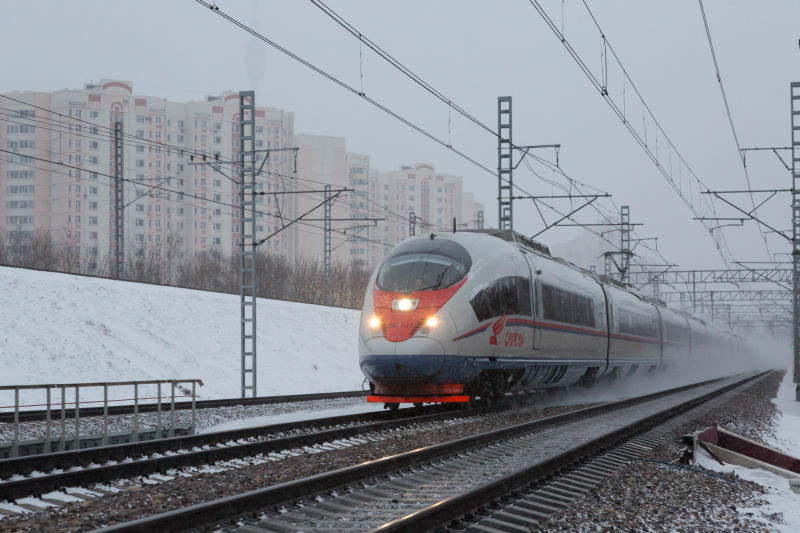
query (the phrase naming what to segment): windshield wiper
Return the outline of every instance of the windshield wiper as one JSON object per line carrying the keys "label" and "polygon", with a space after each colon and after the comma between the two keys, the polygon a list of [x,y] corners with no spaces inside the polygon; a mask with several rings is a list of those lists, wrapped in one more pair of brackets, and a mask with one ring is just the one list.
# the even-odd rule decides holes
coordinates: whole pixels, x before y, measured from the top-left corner
{"label": "windshield wiper", "polygon": [[443,281],[446,273],[450,267],[449,265],[443,269],[437,276],[436,280],[434,284],[428,287],[417,289],[417,291],[430,290],[434,290],[439,288]]}

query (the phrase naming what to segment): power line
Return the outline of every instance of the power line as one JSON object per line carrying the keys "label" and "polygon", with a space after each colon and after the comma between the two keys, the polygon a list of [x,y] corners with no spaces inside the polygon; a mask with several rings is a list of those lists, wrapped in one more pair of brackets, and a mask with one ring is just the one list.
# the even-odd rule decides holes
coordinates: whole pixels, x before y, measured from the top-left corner
{"label": "power line", "polygon": [[[211,204],[219,205],[238,210],[239,206],[189,193],[166,187],[142,182],[134,179],[125,178],[124,181],[149,188],[153,190],[158,190],[178,195],[178,199],[186,197],[207,202]],[[0,152],[6,153],[12,155],[39,161],[74,170],[86,170],[80,167],[35,156],[20,153],[0,148]],[[280,217],[271,213],[257,210],[253,210],[253,214],[260,214],[276,219]],[[331,230],[337,233],[362,240],[366,239],[359,236],[344,233],[343,230]],[[96,174],[113,180],[118,179],[110,174],[102,172],[96,172]],[[317,229],[323,229],[318,226],[311,224],[304,224]],[[384,246],[391,246],[393,245],[375,240]]]}
{"label": "power line", "polygon": [[[90,131],[71,131],[72,124],[67,121],[73,120],[85,123],[94,127],[110,130],[112,129],[74,117],[64,115],[54,110],[41,106],[31,106],[36,108],[62,117],[67,120],[58,120],[44,117],[24,118],[36,124],[36,126],[56,133],[82,137],[99,141],[111,143],[111,139],[101,136]],[[122,142],[129,147],[139,147],[144,142],[150,142],[166,148],[167,156],[173,150],[181,156],[187,155],[200,158],[205,161],[209,162],[209,158],[214,158],[215,154],[182,147],[178,145],[171,145],[126,134],[132,141]],[[394,212],[357,192],[354,192],[356,196],[360,196],[370,203],[396,217],[400,217],[402,221],[407,222],[408,218]],[[295,174],[291,176],[273,171],[265,170],[264,174],[282,178],[299,179]],[[212,159],[213,163],[228,164],[238,168],[239,163],[221,158]],[[2,120],[22,125],[31,125],[27,123],[15,121],[8,118]],[[6,98],[27,105],[24,101],[6,96]],[[19,111],[17,110],[0,107],[0,109],[9,112]],[[138,170],[126,167],[128,171],[137,174]],[[351,201],[347,201],[349,208],[356,209]],[[238,185],[236,181],[226,175],[225,177]],[[53,150],[47,150],[51,155],[57,155]],[[41,126],[42,122],[52,127]],[[59,158],[62,153],[58,152]]]}
{"label": "power line", "polygon": [[[608,85],[598,78],[540,4],[538,0],[528,0],[531,5],[562,44],[587,78],[616,115],[678,196],[696,217],[703,216],[691,200],[687,197],[673,175],[671,157],[670,158],[670,168],[660,161],[657,151],[651,150],[646,138],[632,125],[626,114],[624,94],[621,108],[609,94]],[[709,189],[690,166],[664,130],[628,73],[587,4],[584,0],[583,4],[600,34],[603,41],[603,54],[606,59],[609,50],[624,76],[624,80],[632,87],[636,95],[657,129],[656,146],[659,132],[678,159],[702,189]],[[729,262],[727,255],[732,255],[723,234],[715,235],[710,229],[709,225],[701,221],[715,243],[723,261],[727,266]],[[713,202],[709,202],[711,210],[716,214],[716,208]],[[726,256],[723,246],[728,251]]]}
{"label": "power line", "polygon": [[[5,118],[2,120],[16,124],[40,128],[56,133],[66,133],[71,136],[76,137],[103,142],[111,142],[111,139],[86,131],[74,132],[60,129],[61,127],[72,126],[66,122],[53,119],[48,119],[45,117],[24,118],[32,122],[36,125],[32,125],[26,122],[21,122]],[[269,170],[264,170],[263,174],[286,179],[309,181],[314,181],[298,177],[295,175],[289,175]],[[227,162],[223,159],[214,160],[212,154],[206,157],[206,153],[203,152],[202,159],[212,166],[217,163],[224,164]],[[359,194],[367,201],[401,219],[407,222],[407,218],[401,216],[365,197]],[[368,209],[355,206],[355,203],[351,200],[345,200],[345,202],[350,209],[362,209],[371,213],[376,214],[375,208]],[[202,157],[186,149],[177,148],[176,151],[180,150],[187,152],[191,159]],[[138,174],[140,170],[126,165],[125,170],[131,174]],[[44,150],[52,155],[61,157],[62,154],[49,149],[38,148],[37,150]],[[142,182],[151,179],[158,182],[160,178],[138,178],[136,183],[146,185]],[[138,142],[125,142],[124,144],[129,147],[137,147],[142,145]],[[238,185],[238,182],[229,176],[222,174],[229,180]],[[171,148],[165,150],[166,155],[170,155]],[[91,169],[81,168],[83,170],[89,172],[95,172]],[[302,190],[303,186],[298,185],[295,189]],[[136,141],[145,140],[138,137],[134,137]],[[0,110],[16,111],[0,107]],[[47,126],[41,125],[43,122]],[[258,183],[264,183],[262,180]],[[233,194],[230,199],[233,200]]]}
{"label": "power line", "polygon": [[374,42],[368,38],[359,30],[328,6],[321,0],[309,0],[313,4],[360,41],[393,66],[421,87],[467,119],[494,136],[498,136],[497,132],[461,107],[414,72]]}
{"label": "power line", "polygon": [[[81,118],[65,115],[63,113],[21,100],[0,93],[0,97],[19,103],[23,105],[44,111],[58,116],[69,121],[74,121],[104,130],[110,134],[113,133],[113,129]],[[144,143],[156,145],[167,148],[200,156],[209,155],[208,152],[200,151],[166,143],[161,141],[140,137],[127,133],[123,133],[123,137],[131,138],[137,143]],[[238,165],[238,162],[228,161],[227,162]],[[20,110],[9,110],[16,112]]]}
{"label": "power line", "polygon": [[[742,149],[735,127],[726,93],[722,79],[707,18],[702,0],[698,0],[701,13],[711,54],[715,69],[718,83],[721,93],[729,123],[743,168],[748,188],[752,189],[748,168],[747,168],[745,155]],[[759,220],[755,218],[758,223],[758,227],[762,237],[768,257],[772,256],[765,233]],[[750,196],[753,212],[757,216],[758,214],[753,194],[751,191]]]}
{"label": "power line", "polygon": [[[475,124],[495,137],[499,137],[499,133],[494,130],[458,105],[453,103],[451,99],[435,88],[370,39],[344,18],[328,6],[321,0],[310,0],[313,4],[362,43],[366,45],[391,65],[438,99]],[[559,187],[566,191],[563,187],[545,178],[534,171],[526,160],[526,166],[538,177],[546,182]],[[526,150],[523,157],[530,156],[544,163],[544,160]],[[559,172],[573,185],[574,180],[565,174],[559,167]],[[592,208],[607,219],[599,210],[597,206],[592,204]],[[598,190],[585,184],[581,185]],[[511,145],[518,150],[519,146]]]}
{"label": "power line", "polygon": [[496,172],[482,164],[462,151],[406,118],[374,99],[361,92],[358,88],[354,87],[317,66],[302,58],[239,21],[233,17],[220,10],[218,6],[201,0],[195,0],[198,4],[202,5],[231,23],[322,76],[356,96],[357,96],[431,140],[454,153],[477,167],[496,177]]}

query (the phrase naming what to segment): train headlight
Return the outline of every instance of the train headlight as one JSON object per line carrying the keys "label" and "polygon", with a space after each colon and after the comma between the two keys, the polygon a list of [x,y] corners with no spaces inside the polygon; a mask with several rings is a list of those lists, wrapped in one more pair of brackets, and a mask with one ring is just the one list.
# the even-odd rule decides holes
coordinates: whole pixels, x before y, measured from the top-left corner
{"label": "train headlight", "polygon": [[392,310],[401,311],[410,311],[416,309],[419,302],[419,300],[417,299],[402,298],[402,299],[392,301]]}
{"label": "train headlight", "polygon": [[430,329],[432,329],[438,326],[439,322],[439,318],[436,316],[430,316],[425,322],[425,326]]}
{"label": "train headlight", "polygon": [[381,324],[381,320],[376,316],[374,316],[370,318],[368,323],[370,328],[374,330],[379,328]]}

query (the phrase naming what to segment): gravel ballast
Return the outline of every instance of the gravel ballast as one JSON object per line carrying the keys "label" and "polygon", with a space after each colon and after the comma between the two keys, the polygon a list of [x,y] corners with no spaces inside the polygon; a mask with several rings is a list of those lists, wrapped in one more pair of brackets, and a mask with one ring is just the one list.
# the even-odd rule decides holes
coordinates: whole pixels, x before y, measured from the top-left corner
{"label": "gravel ballast", "polygon": [[111,485],[120,492],[27,515],[19,515],[0,519],[0,532],[35,531],[87,531],[111,524],[143,517],[327,471],[482,432],[579,408],[586,405],[571,405],[528,409],[499,414],[470,421],[449,424],[435,429],[421,431],[412,427],[398,429],[380,440],[324,453],[302,453],[273,462],[264,457],[257,457],[250,461],[244,460],[227,461],[210,467],[169,473],[174,479],[156,483],[152,478],[129,479]]}
{"label": "gravel ballast", "polygon": [[715,424],[765,444],[774,433],[777,411],[773,401],[783,374],[775,372],[721,406],[675,431],[663,445],[608,478],[598,487],[560,513],[555,514],[541,525],[541,530],[550,532],[563,531],[591,532],[632,531],[664,532],[679,531],[773,531],[781,522],[781,517],[757,511],[763,503],[764,490],[761,486],[729,474],[720,474],[695,465],[681,465],[678,461],[685,447],[680,442],[681,436]]}

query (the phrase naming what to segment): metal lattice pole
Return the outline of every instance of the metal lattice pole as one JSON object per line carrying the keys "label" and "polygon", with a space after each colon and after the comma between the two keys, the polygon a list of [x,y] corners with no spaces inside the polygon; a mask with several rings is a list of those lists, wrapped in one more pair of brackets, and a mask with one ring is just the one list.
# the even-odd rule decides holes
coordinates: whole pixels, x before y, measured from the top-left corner
{"label": "metal lattice pole", "polygon": [[630,207],[624,204],[620,209],[620,232],[621,236],[620,245],[620,263],[619,267],[620,281],[624,283],[629,283],[629,269],[631,252],[630,245],[630,235],[631,231],[630,220]]}
{"label": "metal lattice pole", "polygon": [[240,305],[241,327],[241,397],[257,397],[256,288],[256,256],[255,191],[256,159],[254,133],[255,129],[255,108],[253,91],[240,91],[239,96],[240,144],[239,148],[240,158],[239,174],[241,235],[240,250]]}
{"label": "metal lattice pole", "polygon": [[791,82],[790,87],[791,133],[792,189],[792,223],[793,233],[792,248],[793,278],[793,346],[794,368],[793,377],[796,384],[796,400],[800,402],[800,82]]}
{"label": "metal lattice pole", "polygon": [[114,272],[117,279],[124,279],[124,193],[123,138],[123,124],[120,118],[120,114],[116,113],[113,132],[113,153],[114,191],[114,245],[115,249],[114,260]]}
{"label": "metal lattice pole", "polygon": [[513,191],[512,132],[512,99],[509,95],[505,97],[498,97],[498,227],[501,231],[505,229],[513,230]]}
{"label": "metal lattice pole", "polygon": [[331,237],[332,233],[331,208],[332,199],[331,186],[329,183],[324,186],[324,197],[325,201],[324,206],[324,271],[326,279],[330,276],[331,268],[332,242]]}

